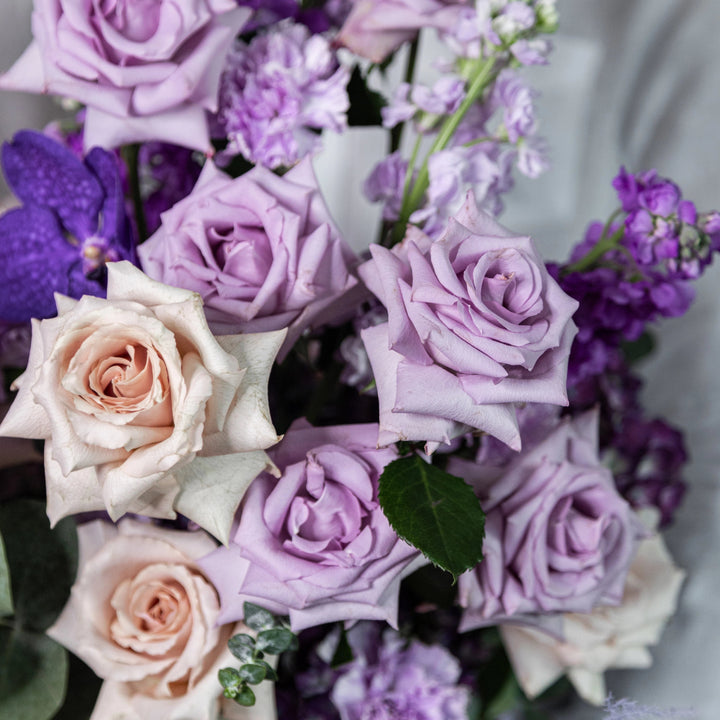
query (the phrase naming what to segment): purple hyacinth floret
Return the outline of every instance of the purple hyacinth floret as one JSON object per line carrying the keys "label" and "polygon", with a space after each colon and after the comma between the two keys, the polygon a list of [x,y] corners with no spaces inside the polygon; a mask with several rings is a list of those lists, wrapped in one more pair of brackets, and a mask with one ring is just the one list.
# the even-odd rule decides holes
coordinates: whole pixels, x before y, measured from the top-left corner
{"label": "purple hyacinth floret", "polygon": [[100,148],[93,148],[83,160],[78,159],[71,150],[39,132],[25,130],[17,133],[2,149],[2,164],[7,182],[23,205],[10,210],[0,218],[0,281],[4,290],[0,296],[0,319],[10,323],[23,323],[33,317],[46,318],[56,314],[54,292],[78,298],[86,294],[104,297],[106,286],[106,261],[126,260],[137,263],[134,240],[126,214],[118,163],[114,155]]}
{"label": "purple hyacinth floret", "polygon": [[303,157],[318,150],[322,145],[317,130],[328,129],[340,133],[346,128],[349,103],[347,88],[349,74],[347,69],[339,65],[330,43],[322,35],[311,35],[305,26],[287,21],[276,26],[271,34],[261,34],[252,39],[249,44],[239,41],[229,53],[220,85],[217,130],[228,138],[228,147],[223,153],[224,157],[241,154],[254,163],[273,168],[292,165]]}
{"label": "purple hyacinth floret", "polygon": [[460,662],[441,645],[427,646],[415,640],[408,642],[395,632],[387,629],[378,648],[368,647],[367,637],[361,622],[348,632],[349,642],[355,653],[355,659],[344,667],[332,690],[331,699],[340,712],[342,720],[466,720],[470,694],[468,688],[458,684],[461,674]]}

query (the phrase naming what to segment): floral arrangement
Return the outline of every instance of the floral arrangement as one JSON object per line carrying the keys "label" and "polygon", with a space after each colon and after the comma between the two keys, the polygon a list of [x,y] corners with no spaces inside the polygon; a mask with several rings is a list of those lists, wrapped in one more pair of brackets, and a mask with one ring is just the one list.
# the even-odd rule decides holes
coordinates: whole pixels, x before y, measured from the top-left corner
{"label": "floral arrangement", "polygon": [[[653,350],[652,321],[684,315],[694,299],[693,285],[720,247],[720,213],[699,209],[656,170],[620,170],[612,181],[619,207],[603,222],[592,222],[566,262],[547,263],[526,228],[507,229],[497,219],[517,174],[539,179],[552,153],[540,136],[526,67],[548,65],[558,17],[553,0],[117,0],[111,3],[34,0],[32,45],[0,79],[0,88],[59,95],[73,113],[40,131],[24,129],[2,147],[2,170],[14,197],[0,219],[0,394],[8,406],[0,431],[12,453],[3,474],[0,514],[0,715],[5,718],[167,720],[485,720],[547,718],[573,694],[605,709],[607,718],[688,717],[607,698],[603,674],[608,669],[645,667],[677,603],[683,578],[662,541],[685,491],[683,432],[642,408],[637,361]],[[365,247],[351,248],[332,218],[312,162],[330,132],[352,138],[352,125],[386,127],[389,152],[356,187],[382,207],[382,227],[364,227]],[[432,82],[416,78],[425,38],[436,38]]]}

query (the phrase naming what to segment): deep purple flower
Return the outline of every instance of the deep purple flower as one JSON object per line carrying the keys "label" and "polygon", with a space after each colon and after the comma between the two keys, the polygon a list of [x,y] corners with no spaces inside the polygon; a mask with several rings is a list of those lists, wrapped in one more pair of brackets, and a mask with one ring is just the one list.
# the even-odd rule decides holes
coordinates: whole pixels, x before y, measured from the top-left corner
{"label": "deep purple flower", "polygon": [[442,645],[425,645],[415,640],[408,642],[396,633],[388,630],[383,634],[381,643],[378,648],[367,642],[368,629],[366,623],[357,625],[348,632],[348,640],[355,654],[354,660],[344,667],[332,690],[331,699],[339,711],[342,720],[466,720],[470,696],[468,688],[458,684],[461,673],[460,662]]}
{"label": "deep purple flower", "polygon": [[100,148],[93,148],[82,162],[68,149],[39,132],[21,131],[2,148],[2,163],[6,180],[24,206],[12,209],[0,218],[0,279],[3,289],[0,299],[0,318],[11,323],[23,323],[32,317],[45,318],[55,315],[54,291],[77,299],[83,295],[104,296],[106,284],[105,262],[127,259],[137,263],[133,238],[125,211],[122,189],[116,157]]}

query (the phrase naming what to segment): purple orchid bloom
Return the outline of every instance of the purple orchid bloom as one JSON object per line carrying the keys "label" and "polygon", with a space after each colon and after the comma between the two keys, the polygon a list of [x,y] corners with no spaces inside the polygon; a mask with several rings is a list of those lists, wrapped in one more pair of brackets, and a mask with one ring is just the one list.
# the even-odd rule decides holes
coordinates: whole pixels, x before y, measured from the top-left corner
{"label": "purple orchid bloom", "polygon": [[83,160],[78,159],[69,149],[39,132],[23,130],[2,146],[2,165],[7,182],[23,205],[8,211],[0,219],[0,281],[4,290],[0,296],[0,319],[10,323],[25,323],[32,317],[45,318],[55,315],[55,291],[77,299],[83,295],[105,296],[106,287],[105,262],[127,260],[137,264],[134,239],[126,213],[117,160],[112,154],[98,147],[92,149]]}

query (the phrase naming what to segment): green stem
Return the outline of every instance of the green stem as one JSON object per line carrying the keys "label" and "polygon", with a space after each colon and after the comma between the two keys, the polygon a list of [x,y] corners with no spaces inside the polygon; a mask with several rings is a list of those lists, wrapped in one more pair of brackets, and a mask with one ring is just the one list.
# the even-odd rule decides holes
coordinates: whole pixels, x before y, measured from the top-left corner
{"label": "green stem", "polygon": [[589,269],[605,254],[609,251],[617,248],[619,242],[622,238],[624,234],[624,226],[622,226],[614,233],[608,237],[603,237],[579,260],[563,268],[562,273],[564,275],[575,272],[582,272]]}
{"label": "green stem", "polygon": [[446,147],[469,109],[474,104],[491,81],[495,67],[496,58],[492,57],[487,59],[479,58],[474,72],[471,76],[470,86],[464,100],[454,114],[445,120],[438,134],[420,168],[414,184],[404,196],[400,217],[393,230],[392,244],[399,242],[404,236],[409,217],[419,205],[421,200],[429,185],[429,159],[433,154],[442,150]]}
{"label": "green stem", "polygon": [[139,171],[139,144],[135,143],[122,147],[122,155],[128,170],[128,174],[131,198],[133,203],[136,225],[138,236],[138,244],[147,239],[147,226],[145,218],[140,188]]}
{"label": "green stem", "polygon": [[[411,44],[409,49],[404,79],[404,83],[412,84],[414,77],[419,44],[419,34]],[[401,142],[404,129],[406,123],[399,123],[390,131],[390,147],[389,154],[391,154],[399,149]]]}

